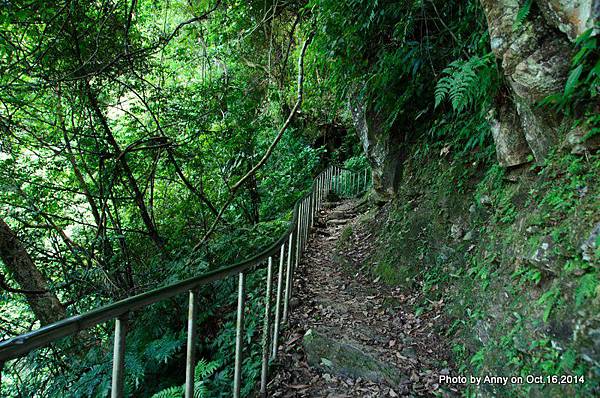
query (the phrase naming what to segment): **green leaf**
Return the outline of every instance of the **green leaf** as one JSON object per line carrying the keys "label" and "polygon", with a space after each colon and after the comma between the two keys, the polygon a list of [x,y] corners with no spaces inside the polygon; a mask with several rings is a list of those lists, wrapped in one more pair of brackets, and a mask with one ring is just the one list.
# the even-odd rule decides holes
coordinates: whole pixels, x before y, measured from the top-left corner
{"label": "green leaf", "polygon": [[583,69],[583,65],[579,65],[579,66],[571,71],[567,80],[566,85],[565,83],[564,95],[567,96],[571,95],[574,91],[579,81],[579,77],[580,77]]}
{"label": "green leaf", "polygon": [[526,0],[517,13],[514,24],[513,25],[513,31],[518,30],[522,25],[527,18],[530,12],[532,3],[532,0]]}

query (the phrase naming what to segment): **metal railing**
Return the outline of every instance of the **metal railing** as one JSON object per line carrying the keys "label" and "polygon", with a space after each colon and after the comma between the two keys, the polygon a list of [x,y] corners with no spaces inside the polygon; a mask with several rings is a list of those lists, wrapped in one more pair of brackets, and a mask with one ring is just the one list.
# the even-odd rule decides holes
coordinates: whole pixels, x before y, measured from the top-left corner
{"label": "metal railing", "polygon": [[[42,327],[36,330],[0,342],[0,395],[2,390],[2,368],[7,361],[19,358],[38,348],[46,346],[59,339],[76,334],[86,329],[115,319],[111,398],[124,397],[125,353],[129,314],[133,311],[187,292],[189,296],[186,357],[185,398],[194,397],[195,342],[197,333],[197,320],[199,287],[232,276],[238,276],[238,290],[233,397],[238,398],[240,394],[244,326],[245,286],[246,273],[257,267],[267,266],[266,296],[262,340],[262,360],[260,394],[266,397],[269,360],[276,358],[281,325],[287,322],[293,286],[293,275],[307,243],[315,218],[322,207],[324,200],[331,191],[342,197],[350,197],[366,190],[370,185],[371,180],[367,169],[354,171],[335,166],[330,166],[314,179],[312,189],[295,204],[291,223],[288,229],[273,245],[254,257],[171,285],[142,293],[82,314],[70,317]],[[273,258],[279,254],[275,303],[274,323],[271,327],[271,309]]]}

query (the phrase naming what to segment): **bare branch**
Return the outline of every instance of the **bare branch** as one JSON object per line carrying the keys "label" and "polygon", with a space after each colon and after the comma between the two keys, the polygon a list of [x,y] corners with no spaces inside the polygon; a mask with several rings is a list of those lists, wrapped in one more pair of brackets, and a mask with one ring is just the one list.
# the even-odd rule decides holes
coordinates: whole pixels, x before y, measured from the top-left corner
{"label": "bare branch", "polygon": [[194,246],[193,251],[195,251],[203,245],[207,241],[214,231],[228,206],[232,203],[238,189],[267,162],[275,148],[281,139],[300,107],[302,102],[303,96],[304,68],[304,59],[307,48],[315,33],[311,33],[303,45],[298,61],[297,97],[297,100],[284,123],[273,141],[259,162],[233,185],[231,187],[229,196],[220,210],[217,217],[210,228],[200,242]]}

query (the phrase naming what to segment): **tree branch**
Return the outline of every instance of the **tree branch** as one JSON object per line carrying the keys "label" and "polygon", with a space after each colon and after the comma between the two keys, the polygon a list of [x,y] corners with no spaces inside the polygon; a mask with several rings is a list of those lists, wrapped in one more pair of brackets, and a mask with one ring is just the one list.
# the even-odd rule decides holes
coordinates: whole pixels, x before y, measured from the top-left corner
{"label": "tree branch", "polygon": [[315,32],[312,32],[303,45],[298,61],[297,96],[297,100],[284,123],[279,130],[275,138],[259,162],[255,165],[231,187],[229,196],[221,208],[216,218],[210,228],[200,242],[194,246],[193,251],[197,250],[207,241],[214,231],[221,219],[226,209],[232,202],[238,189],[267,162],[275,148],[281,139],[300,107],[302,102],[303,96],[304,68],[304,59],[307,48]]}

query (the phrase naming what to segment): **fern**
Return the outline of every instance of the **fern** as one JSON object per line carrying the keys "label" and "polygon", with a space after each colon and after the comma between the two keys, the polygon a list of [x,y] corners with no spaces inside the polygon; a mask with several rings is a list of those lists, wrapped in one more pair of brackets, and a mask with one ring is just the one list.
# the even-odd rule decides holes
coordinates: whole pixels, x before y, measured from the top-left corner
{"label": "fern", "polygon": [[492,69],[490,61],[491,57],[489,54],[483,57],[473,56],[468,61],[461,60],[457,60],[451,63],[442,73],[445,75],[438,81],[435,91],[435,107],[438,107],[448,97],[454,110],[459,113],[480,100],[485,99],[493,80],[490,72]]}
{"label": "fern", "polygon": [[213,374],[221,364],[217,361],[208,362],[204,359],[200,359],[196,365],[195,370],[195,382],[198,383],[202,381]]}
{"label": "fern", "polygon": [[182,386],[174,386],[163,390],[153,395],[152,398],[181,398],[183,395],[184,391]]}
{"label": "fern", "polygon": [[[212,361],[208,362],[204,359],[200,359],[195,366],[194,385],[194,398],[206,398],[208,392],[205,383],[207,378],[213,375],[214,373],[221,364],[217,361]],[[173,386],[160,391],[151,397],[153,398],[181,398],[184,393],[184,386]]]}
{"label": "fern", "polygon": [[599,282],[595,274],[587,274],[581,277],[579,285],[576,290],[575,297],[576,306],[578,307],[582,305],[587,298],[594,297],[596,293],[596,290],[599,284]]}
{"label": "fern", "polygon": [[530,13],[533,0],[526,0],[524,4],[522,5],[517,13],[514,24],[513,25],[513,31],[515,31],[519,29],[523,24],[525,20],[526,20]]}

